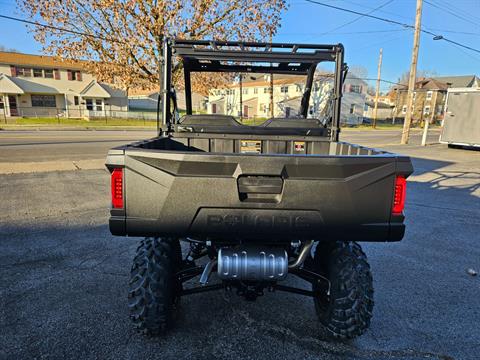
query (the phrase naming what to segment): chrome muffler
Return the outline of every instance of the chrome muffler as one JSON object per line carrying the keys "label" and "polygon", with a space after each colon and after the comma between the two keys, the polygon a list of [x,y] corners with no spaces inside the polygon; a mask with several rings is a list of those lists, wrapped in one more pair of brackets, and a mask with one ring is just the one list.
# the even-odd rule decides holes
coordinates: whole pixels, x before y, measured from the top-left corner
{"label": "chrome muffler", "polygon": [[241,246],[230,248],[220,248],[218,255],[218,275],[221,280],[244,280],[267,281],[276,281],[285,279],[288,272],[288,257],[287,253],[284,249],[277,247],[272,247],[268,248],[252,245],[247,246]]}

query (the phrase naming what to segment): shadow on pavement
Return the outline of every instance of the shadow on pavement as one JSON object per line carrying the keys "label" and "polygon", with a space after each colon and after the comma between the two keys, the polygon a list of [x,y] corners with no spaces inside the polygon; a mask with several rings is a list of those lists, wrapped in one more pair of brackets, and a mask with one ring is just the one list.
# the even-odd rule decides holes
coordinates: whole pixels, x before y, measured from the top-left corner
{"label": "shadow on pavement", "polygon": [[[240,358],[289,359],[309,358],[340,359],[476,359],[480,335],[475,330],[480,322],[477,300],[480,296],[479,279],[466,274],[465,269],[470,266],[480,266],[478,244],[480,205],[480,173],[474,169],[470,171],[456,171],[453,162],[414,158],[415,172],[409,180],[407,200],[407,233],[403,242],[388,244],[364,244],[372,266],[375,283],[375,309],[371,328],[364,336],[352,342],[338,343],[329,340],[316,319],[312,300],[297,295],[280,293],[268,294],[251,304],[234,295],[226,301],[220,292],[193,295],[182,299],[182,312],[177,326],[164,338],[150,339],[135,333],[128,318],[126,292],[130,266],[137,244],[136,238],[116,238],[109,234],[104,208],[78,212],[72,206],[62,217],[33,219],[27,224],[21,225],[12,220],[9,224],[0,224],[0,269],[2,276],[1,300],[2,304],[0,357],[13,358],[103,358],[120,359],[160,357],[165,358]],[[105,174],[98,172],[88,179],[87,189]],[[75,200],[80,202],[83,194],[79,191]],[[51,179],[55,175],[42,175]]]}

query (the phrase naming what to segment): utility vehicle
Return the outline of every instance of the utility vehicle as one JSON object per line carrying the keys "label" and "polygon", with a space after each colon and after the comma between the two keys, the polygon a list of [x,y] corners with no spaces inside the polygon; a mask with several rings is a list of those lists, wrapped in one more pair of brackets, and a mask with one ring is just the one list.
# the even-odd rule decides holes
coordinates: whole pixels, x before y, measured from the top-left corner
{"label": "utility vehicle", "polygon": [[[109,151],[106,164],[111,174],[112,209],[109,222],[111,233],[120,236],[146,237],[139,244],[131,270],[128,298],[131,320],[143,333],[154,335],[162,333],[173,324],[179,300],[183,296],[214,290],[233,292],[253,301],[266,292],[285,291],[313,298],[319,320],[333,336],[344,339],[360,336],[369,327],[373,306],[372,277],[367,259],[358,242],[389,242],[402,240],[405,230],[403,209],[405,200],[406,179],[413,171],[410,158],[339,141],[342,86],[347,71],[342,44],[328,45],[210,41],[168,40],[164,43],[161,94],[161,123],[155,138],[115,148]],[[197,73],[225,74],[233,73],[238,85],[245,79],[257,81],[261,94],[263,83],[279,85],[287,75],[304,78],[297,110],[288,110],[290,117],[273,117],[253,127],[241,113],[246,96],[240,101],[240,106],[227,107],[227,114],[192,114],[192,82]],[[309,105],[318,76],[317,65],[330,63],[334,69],[331,75],[322,78],[331,85],[321,118],[312,118]],[[172,83],[172,68],[183,68],[186,114],[179,118],[176,102],[176,91]],[[231,96],[233,87],[227,83],[224,97]]]}

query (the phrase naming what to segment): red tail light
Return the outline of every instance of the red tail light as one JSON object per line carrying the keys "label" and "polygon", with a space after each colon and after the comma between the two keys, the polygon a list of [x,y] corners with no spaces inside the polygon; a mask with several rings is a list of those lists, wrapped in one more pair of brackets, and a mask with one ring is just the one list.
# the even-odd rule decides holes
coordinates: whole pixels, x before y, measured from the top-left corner
{"label": "red tail light", "polygon": [[401,215],[404,209],[405,204],[406,192],[406,180],[404,176],[397,176],[395,180],[394,196],[393,200],[392,213],[394,215]]}
{"label": "red tail light", "polygon": [[123,169],[121,168],[115,168],[111,174],[111,188],[112,204],[113,208],[123,208]]}

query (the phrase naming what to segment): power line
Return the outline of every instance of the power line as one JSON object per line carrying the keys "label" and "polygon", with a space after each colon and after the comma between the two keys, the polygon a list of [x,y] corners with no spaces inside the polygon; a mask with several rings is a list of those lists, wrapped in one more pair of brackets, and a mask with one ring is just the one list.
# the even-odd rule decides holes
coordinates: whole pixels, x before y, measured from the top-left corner
{"label": "power line", "polygon": [[448,13],[452,15],[457,18],[467,22],[471,24],[477,25],[477,23],[472,21],[467,18],[456,13],[446,8],[442,8],[442,7],[434,3],[432,3],[426,0],[424,0],[424,2],[431,6],[440,10]]}
{"label": "power line", "polygon": [[98,39],[109,42],[113,42],[117,43],[126,44],[126,42],[115,39],[109,39],[102,36],[96,35],[74,30],[64,28],[46,24],[44,24],[34,21],[4,15],[0,15],[0,19],[1,18],[24,23],[28,24],[42,27],[50,29],[64,32],[82,36],[87,37]]}
{"label": "power line", "polygon": [[436,31],[441,31],[447,33],[452,33],[466,35],[480,36],[480,33],[471,32],[467,32],[452,30],[445,30],[434,28],[429,28],[429,30]]}
{"label": "power line", "polygon": [[[384,18],[366,13],[364,13],[332,5],[323,3],[315,0],[304,0],[307,2],[334,9],[341,11],[363,16],[378,20],[384,22],[392,24],[401,26],[407,28],[414,29],[414,26],[409,24],[403,23],[395,20]],[[424,29],[420,29],[421,32],[428,34],[434,37],[434,40],[443,40],[450,43],[454,44],[469,50],[480,53],[480,50],[446,38],[442,35],[436,34],[430,31]]]}
{"label": "power line", "polygon": [[[319,36],[321,36],[325,35],[342,28],[351,24],[363,18],[364,16],[365,15],[361,15],[352,20],[345,23],[334,28],[323,33],[319,34]],[[390,0],[385,3],[373,9],[366,14],[370,14],[369,15],[378,10],[393,2],[395,0]]]}
{"label": "power line", "polygon": [[[368,34],[389,33],[395,33],[408,31],[410,29],[392,29],[388,30],[378,30],[362,31],[340,32],[335,32],[335,35],[363,35]],[[276,37],[293,36],[291,35],[300,36],[307,36],[311,37],[316,36],[320,36],[324,33],[302,32],[304,33],[287,32],[289,33],[280,33],[275,35]]]}
{"label": "power line", "polygon": [[[407,85],[399,83],[383,79],[380,79],[381,82],[384,82],[389,84],[405,86]],[[378,79],[374,78],[359,78],[357,79],[368,81],[375,81]]]}
{"label": "power line", "polygon": [[374,30],[364,31],[346,32],[336,32],[336,35],[357,34],[370,34],[383,33],[396,32],[400,32],[408,30],[409,29],[391,29],[389,30]]}
{"label": "power line", "polygon": [[[458,3],[454,4],[458,6],[453,6],[447,2],[437,0],[437,2],[443,5],[443,6],[451,11],[455,12],[476,22],[480,21],[480,17],[476,16],[475,16],[471,13],[461,9],[458,5]],[[480,9],[480,3],[476,3],[479,7],[477,8]]]}

